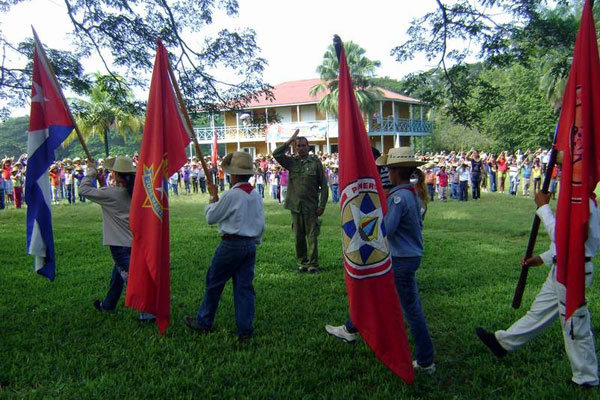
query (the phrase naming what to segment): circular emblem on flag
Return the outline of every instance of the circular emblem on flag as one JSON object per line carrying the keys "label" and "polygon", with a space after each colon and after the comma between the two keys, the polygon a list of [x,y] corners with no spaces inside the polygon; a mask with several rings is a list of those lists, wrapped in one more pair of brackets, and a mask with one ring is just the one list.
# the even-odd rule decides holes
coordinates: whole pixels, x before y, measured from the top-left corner
{"label": "circular emblem on flag", "polygon": [[391,269],[391,263],[380,199],[377,192],[375,179],[369,178],[362,178],[346,186],[342,193],[341,217],[342,221],[342,241],[346,271],[352,278],[361,279],[383,275]]}

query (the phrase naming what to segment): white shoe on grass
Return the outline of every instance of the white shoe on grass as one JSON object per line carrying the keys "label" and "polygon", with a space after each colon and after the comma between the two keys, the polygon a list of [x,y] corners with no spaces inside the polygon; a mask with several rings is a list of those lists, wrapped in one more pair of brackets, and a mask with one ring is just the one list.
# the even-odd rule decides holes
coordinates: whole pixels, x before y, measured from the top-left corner
{"label": "white shoe on grass", "polygon": [[348,343],[352,343],[358,340],[358,333],[352,333],[348,331],[345,325],[340,326],[336,326],[326,325],[325,329],[327,333],[337,338],[345,341]]}
{"label": "white shoe on grass", "polygon": [[418,364],[417,360],[413,360],[413,368],[415,371],[422,372],[426,373],[430,375],[434,373],[436,369],[435,363],[432,362],[429,366],[424,367]]}

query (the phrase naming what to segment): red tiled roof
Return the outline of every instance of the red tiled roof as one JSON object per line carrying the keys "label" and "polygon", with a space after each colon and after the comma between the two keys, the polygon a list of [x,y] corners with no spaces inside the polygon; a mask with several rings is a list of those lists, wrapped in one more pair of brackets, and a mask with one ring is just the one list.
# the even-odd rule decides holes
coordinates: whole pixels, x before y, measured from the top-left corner
{"label": "red tiled roof", "polygon": [[[262,94],[257,101],[253,101],[247,105],[247,108],[267,107],[302,104],[312,104],[317,103],[327,94],[327,90],[319,93],[315,96],[310,96],[310,89],[322,81],[318,78],[286,82],[274,86],[273,93],[275,100],[271,101],[267,100]],[[377,88],[383,93],[383,97],[388,100],[398,100],[410,103],[420,103],[420,100],[405,96],[380,87]]]}

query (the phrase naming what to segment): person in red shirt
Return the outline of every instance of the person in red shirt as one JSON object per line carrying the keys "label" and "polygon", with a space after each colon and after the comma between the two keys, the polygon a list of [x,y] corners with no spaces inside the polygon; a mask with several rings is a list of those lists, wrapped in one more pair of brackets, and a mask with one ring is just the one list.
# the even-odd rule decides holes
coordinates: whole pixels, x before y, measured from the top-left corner
{"label": "person in red shirt", "polygon": [[437,176],[438,178],[439,192],[438,197],[439,195],[439,200],[446,201],[447,199],[447,194],[446,196],[448,184],[448,175],[446,172],[446,168],[445,166],[441,166]]}
{"label": "person in red shirt", "polygon": [[508,167],[506,159],[504,153],[501,153],[497,159],[498,181],[498,185],[499,191],[500,193],[504,193],[505,180],[507,173]]}

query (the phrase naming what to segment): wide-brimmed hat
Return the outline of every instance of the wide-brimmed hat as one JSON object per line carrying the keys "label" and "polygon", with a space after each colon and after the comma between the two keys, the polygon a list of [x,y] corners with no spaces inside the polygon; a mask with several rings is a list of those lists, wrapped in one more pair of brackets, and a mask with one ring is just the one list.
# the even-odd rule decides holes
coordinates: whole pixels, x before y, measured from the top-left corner
{"label": "wide-brimmed hat", "polygon": [[76,157],[73,159],[73,163],[81,163],[81,161],[82,161],[80,157]]}
{"label": "wide-brimmed hat", "polygon": [[414,167],[422,165],[427,162],[417,160],[412,149],[409,147],[400,147],[398,148],[393,148],[389,149],[387,154],[382,154],[376,161],[376,165],[380,166],[393,167]]}
{"label": "wide-brimmed hat", "polygon": [[131,158],[126,156],[117,156],[113,158],[109,158],[104,161],[104,167],[109,170],[122,173],[135,173],[136,169],[134,166]]}
{"label": "wide-brimmed hat", "polygon": [[222,161],[221,168],[226,172],[232,175],[253,175],[255,171],[254,170],[254,164],[252,158],[250,154],[245,152],[234,152],[226,155]]}

